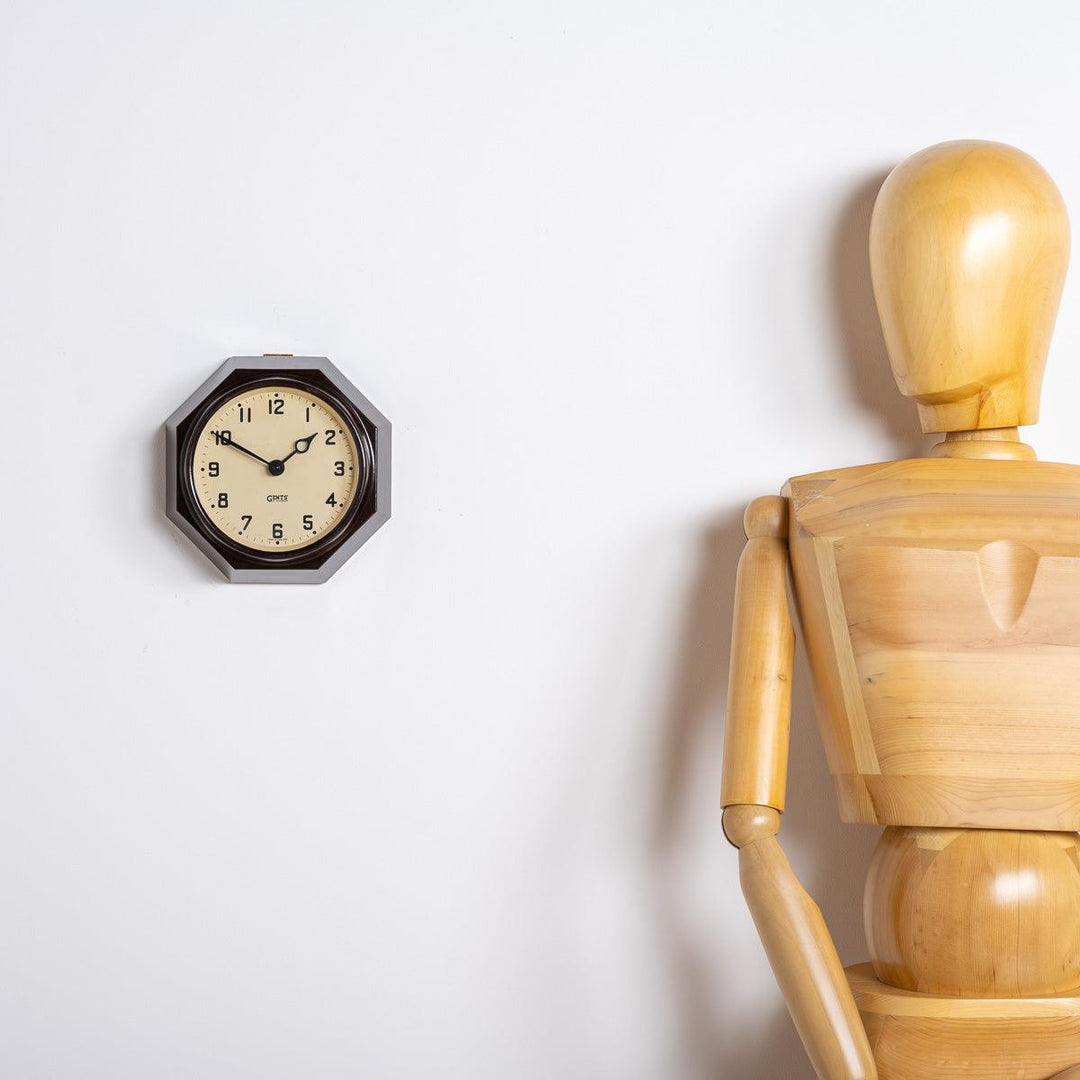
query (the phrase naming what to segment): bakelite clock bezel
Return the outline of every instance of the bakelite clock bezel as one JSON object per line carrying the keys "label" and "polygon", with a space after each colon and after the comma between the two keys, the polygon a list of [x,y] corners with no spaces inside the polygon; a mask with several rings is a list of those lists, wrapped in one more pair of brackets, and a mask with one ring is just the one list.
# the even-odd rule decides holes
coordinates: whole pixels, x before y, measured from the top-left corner
{"label": "bakelite clock bezel", "polygon": [[[390,516],[390,423],[326,357],[261,356],[229,358],[166,422],[167,476],[167,515],[231,582],[325,582]],[[346,514],[324,535],[303,548],[282,552],[263,552],[232,542],[207,515],[196,495],[192,467],[197,437],[210,417],[228,398],[269,385],[287,386],[316,396],[334,408],[349,427],[364,472],[357,479],[356,493]]]}

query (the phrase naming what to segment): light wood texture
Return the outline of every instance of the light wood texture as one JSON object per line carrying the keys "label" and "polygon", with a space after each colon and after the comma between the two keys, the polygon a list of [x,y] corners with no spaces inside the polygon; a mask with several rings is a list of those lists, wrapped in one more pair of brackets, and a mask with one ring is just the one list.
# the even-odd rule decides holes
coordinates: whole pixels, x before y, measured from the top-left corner
{"label": "light wood texture", "polygon": [[868,871],[864,905],[867,942],[877,979],[896,987],[942,996],[985,997],[1039,997],[1080,989],[1080,855],[1077,834],[975,830],[944,830],[890,827],[883,833]]}
{"label": "light wood texture", "polygon": [[931,448],[930,455],[938,457],[956,457],[1004,460],[1036,460],[1037,456],[1033,448],[1020,441],[1017,427],[948,432],[945,440]]}
{"label": "light wood texture", "polygon": [[1076,831],[1080,826],[1080,467],[1031,461],[945,457],[918,459],[844,469],[795,478],[784,488],[791,496],[790,552],[797,604],[815,687],[820,724],[845,820],[884,824]]}
{"label": "light wood texture", "polygon": [[743,520],[748,540],[738,568],[729,685],[722,797],[725,834],[738,849],[742,889],[791,1014],[816,1071],[823,1080],[871,1080],[876,1076],[870,1049],[839,960],[820,911],[799,884],[776,838],[784,796],[787,763],[794,636],[786,597],[788,505],[781,497],[764,497],[751,502]]}
{"label": "light wood texture", "polygon": [[849,967],[846,972],[875,1056],[880,1080],[1048,1080],[1080,1061],[1080,996],[1071,994],[1033,998],[961,998],[914,993],[878,982],[869,963]]}
{"label": "light wood texture", "polygon": [[753,804],[783,809],[787,770],[794,634],[786,597],[788,509],[786,500],[775,496],[755,499],[744,514],[744,525],[748,541],[739,562],[732,640],[722,786],[722,805]]}
{"label": "light wood texture", "polygon": [[957,997],[914,992],[888,985],[878,980],[871,963],[861,963],[845,969],[855,1002],[865,1021],[867,1016],[906,1016],[922,1018],[945,1018],[959,1021],[997,1019],[1045,1019],[1080,1018],[1080,994],[1070,993],[1021,998],[997,998]]}
{"label": "light wood texture", "polygon": [[1069,232],[1067,213],[1058,189],[1039,164],[1015,148],[992,142],[964,141],[936,145],[907,159],[888,176],[876,200],[870,232],[870,253],[874,290],[893,369],[901,393],[916,400],[924,432],[997,428],[1034,423],[1037,419],[1041,381],[1068,262]]}
{"label": "light wood texture", "polygon": [[756,841],[775,836],[780,830],[780,813],[775,808],[755,805],[736,805],[726,809],[722,819],[722,825],[726,838],[736,849],[741,849]]}
{"label": "light wood texture", "polygon": [[[874,290],[900,391],[916,400],[924,430],[946,433],[928,457],[795,476],[777,498],[756,500],[747,512],[747,543],[738,574],[723,782],[724,831],[739,850],[741,884],[779,984],[821,1080],[877,1075],[882,1080],[1048,1080],[1080,1063],[1080,466],[1040,463],[1016,430],[1037,417],[1039,390],[1068,257],[1068,223],[1058,190],[1032,158],[996,143],[951,143],[918,154],[890,174],[875,205],[870,242]],[[849,990],[820,912],[798,883],[777,840],[786,773],[793,642],[783,581],[788,564],[827,757],[845,820],[887,826],[868,874],[864,912],[873,965],[848,970]]]}
{"label": "light wood texture", "polygon": [[725,833],[739,848],[740,878],[743,892],[788,1008],[816,1072],[822,1080],[873,1080],[877,1075],[870,1047],[837,953],[818,907],[800,885],[774,835],[779,827],[779,813],[772,807],[731,806],[724,812]]}

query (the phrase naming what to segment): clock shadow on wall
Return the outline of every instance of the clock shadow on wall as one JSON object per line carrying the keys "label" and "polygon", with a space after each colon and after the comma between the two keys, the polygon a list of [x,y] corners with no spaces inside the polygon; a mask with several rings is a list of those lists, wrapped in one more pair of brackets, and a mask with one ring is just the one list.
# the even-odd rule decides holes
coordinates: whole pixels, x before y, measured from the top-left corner
{"label": "clock shadow on wall", "polygon": [[324,583],[390,516],[390,422],[326,357],[268,356],[231,357],[166,420],[166,515],[231,582]]}

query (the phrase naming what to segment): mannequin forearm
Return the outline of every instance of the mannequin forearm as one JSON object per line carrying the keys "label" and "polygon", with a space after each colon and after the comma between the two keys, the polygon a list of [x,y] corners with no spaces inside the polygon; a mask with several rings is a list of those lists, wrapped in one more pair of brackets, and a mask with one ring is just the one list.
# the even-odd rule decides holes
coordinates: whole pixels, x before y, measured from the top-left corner
{"label": "mannequin forearm", "polygon": [[780,814],[771,807],[733,806],[724,811],[724,829],[730,841],[739,848],[740,880],[746,901],[793,1020],[820,1080],[875,1080],[877,1074],[867,1037],[829,931],[817,906],[801,886],[775,836],[780,824]]}

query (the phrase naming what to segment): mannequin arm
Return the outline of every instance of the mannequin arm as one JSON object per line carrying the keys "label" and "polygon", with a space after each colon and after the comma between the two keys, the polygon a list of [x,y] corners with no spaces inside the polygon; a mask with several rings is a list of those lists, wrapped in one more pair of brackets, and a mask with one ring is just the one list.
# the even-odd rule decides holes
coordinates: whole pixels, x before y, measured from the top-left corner
{"label": "mannequin arm", "polygon": [[782,497],[765,497],[751,503],[744,518],[748,543],[739,562],[729,684],[723,781],[724,833],[738,849],[742,890],[794,1022],[820,1080],[876,1080],[877,1074],[867,1037],[833,943],[818,907],[802,888],[777,840],[786,779],[794,637],[786,597],[788,504]]}

